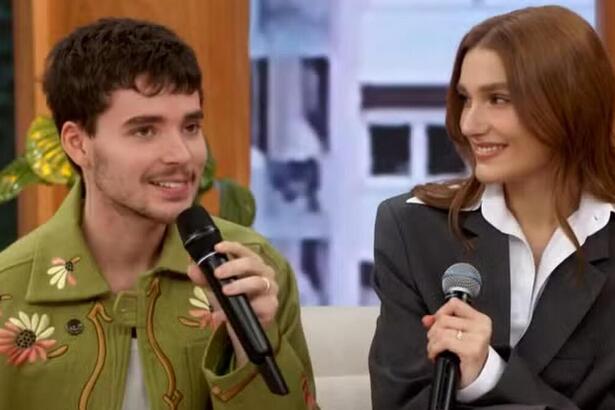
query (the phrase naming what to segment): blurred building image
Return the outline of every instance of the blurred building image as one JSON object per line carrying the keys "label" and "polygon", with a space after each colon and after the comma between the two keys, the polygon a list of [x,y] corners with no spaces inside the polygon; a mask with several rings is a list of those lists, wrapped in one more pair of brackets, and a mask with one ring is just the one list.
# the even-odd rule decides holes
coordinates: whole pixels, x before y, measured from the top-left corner
{"label": "blurred building image", "polygon": [[[418,183],[464,175],[467,169],[448,140],[444,126],[446,90],[455,50],[463,34],[474,24],[490,16],[525,6],[555,3],[550,1],[461,0],[252,0],[251,38],[252,80],[252,154],[251,187],[257,200],[257,217],[254,227],[284,253],[298,274],[302,304],[356,305],[377,303],[371,284],[373,228],[377,206],[385,198],[406,192]],[[554,2],[575,11],[594,25],[594,0],[569,0]]]}

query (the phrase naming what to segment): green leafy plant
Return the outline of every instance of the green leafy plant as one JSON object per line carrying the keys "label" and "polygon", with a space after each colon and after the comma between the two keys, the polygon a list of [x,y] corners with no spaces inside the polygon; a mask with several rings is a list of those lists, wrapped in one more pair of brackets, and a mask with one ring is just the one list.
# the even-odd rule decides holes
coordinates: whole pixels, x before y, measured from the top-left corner
{"label": "green leafy plant", "polygon": [[[55,184],[71,186],[77,181],[77,175],[70,164],[62,148],[57,130],[52,119],[48,117],[40,116],[34,119],[27,133],[25,153],[14,160],[0,172],[0,203],[6,202],[16,197],[27,186],[31,184],[44,184],[51,185]],[[216,171],[216,161],[208,148],[208,158],[199,182],[198,198],[212,188],[218,189],[220,200],[220,217],[245,226],[250,226],[254,220],[256,207],[254,197],[250,191],[228,178],[219,179],[215,177]]]}

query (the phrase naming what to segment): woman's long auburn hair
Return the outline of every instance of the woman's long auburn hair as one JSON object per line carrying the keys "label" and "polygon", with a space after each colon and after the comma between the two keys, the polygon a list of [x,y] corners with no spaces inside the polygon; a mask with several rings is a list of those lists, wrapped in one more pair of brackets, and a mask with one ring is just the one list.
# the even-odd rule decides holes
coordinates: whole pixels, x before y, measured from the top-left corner
{"label": "woman's long auburn hair", "polygon": [[526,8],[490,18],[472,28],[463,38],[457,51],[447,96],[446,128],[459,153],[471,166],[471,175],[463,180],[418,185],[411,192],[428,205],[449,210],[449,224],[454,234],[464,240],[459,219],[461,209],[477,202],[484,191],[484,184],[477,180],[474,171],[475,163],[470,145],[460,128],[460,119],[464,103],[456,90],[464,58],[470,49],[479,48],[496,52],[504,65],[513,106],[526,129],[552,151],[554,168],[553,195],[555,212],[559,224],[578,249],[580,245],[566,219],[563,201],[555,198],[571,198],[583,190],[606,202],[615,203],[615,151],[613,141],[613,128],[615,96],[615,78],[609,58],[598,36],[588,23],[570,10],[556,6]]}

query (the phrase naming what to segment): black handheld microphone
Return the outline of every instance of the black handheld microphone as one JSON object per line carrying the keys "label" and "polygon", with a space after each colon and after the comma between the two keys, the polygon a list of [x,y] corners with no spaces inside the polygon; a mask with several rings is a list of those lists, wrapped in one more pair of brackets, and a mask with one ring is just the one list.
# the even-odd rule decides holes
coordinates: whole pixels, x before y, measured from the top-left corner
{"label": "black handheld microphone", "polygon": [[[448,410],[453,408],[455,401],[455,397],[459,376],[459,357],[450,351],[446,351],[437,356],[435,365],[431,396],[430,399],[429,410]],[[445,300],[452,298],[458,298],[467,303],[471,303],[471,299],[475,298],[479,295],[482,283],[480,274],[476,268],[469,264],[465,263],[457,263],[450,266],[445,272],[442,278],[442,288],[445,295]]]}
{"label": "black handheld microphone", "polygon": [[256,365],[271,392],[278,395],[285,395],[289,392],[288,388],[274,357],[271,346],[267,337],[245,294],[230,296],[223,294],[222,289],[223,285],[233,282],[235,279],[219,279],[215,277],[214,270],[228,260],[226,255],[218,253],[214,250],[215,244],[222,241],[221,235],[208,213],[201,206],[194,206],[180,213],[177,219],[177,226],[185,248],[205,275],[231,326],[235,332],[250,361]]}

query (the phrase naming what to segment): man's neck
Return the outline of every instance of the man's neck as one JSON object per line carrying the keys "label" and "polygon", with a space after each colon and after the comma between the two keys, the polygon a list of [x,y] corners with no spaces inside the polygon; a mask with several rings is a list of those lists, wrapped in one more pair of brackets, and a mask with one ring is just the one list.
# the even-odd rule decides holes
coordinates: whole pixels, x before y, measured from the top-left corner
{"label": "man's neck", "polygon": [[165,233],[166,225],[149,220],[128,210],[122,212],[111,206],[107,206],[95,199],[89,199],[86,194],[82,223],[82,229],[87,243],[100,270],[114,293],[119,291],[133,288],[141,273],[153,267],[158,258]]}

